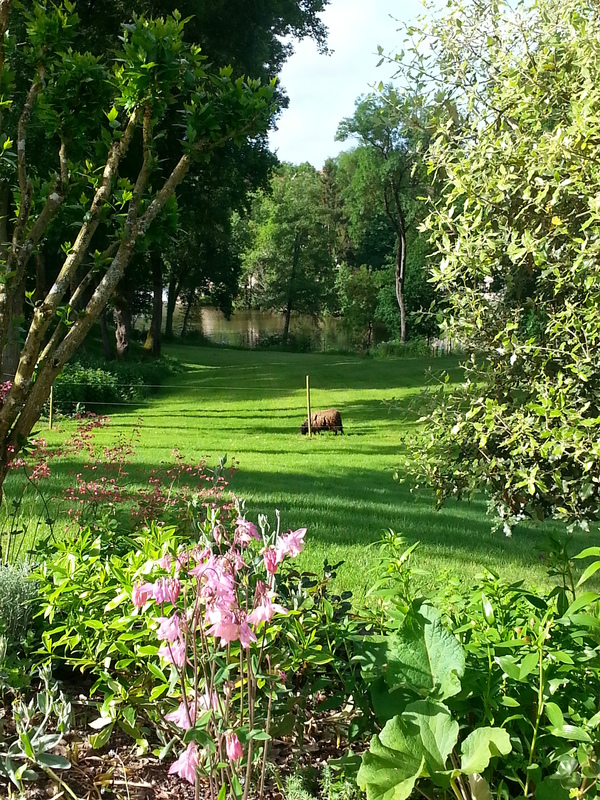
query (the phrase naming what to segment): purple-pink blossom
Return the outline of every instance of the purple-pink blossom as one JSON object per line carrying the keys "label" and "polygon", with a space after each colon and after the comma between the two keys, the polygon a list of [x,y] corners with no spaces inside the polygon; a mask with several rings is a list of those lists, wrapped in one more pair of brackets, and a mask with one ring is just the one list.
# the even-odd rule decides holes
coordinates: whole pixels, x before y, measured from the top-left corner
{"label": "purple-pink blossom", "polygon": [[174,723],[178,727],[184,730],[189,730],[193,724],[190,717],[194,715],[194,706],[192,702],[188,702],[188,708],[186,708],[186,704],[182,701],[176,710],[165,715],[166,720]]}
{"label": "purple-pink blossom", "polygon": [[165,640],[169,642],[174,642],[181,637],[179,616],[176,612],[171,617],[160,617],[155,620],[160,624],[156,636],[161,640]]}
{"label": "purple-pink blossom", "polygon": [[280,605],[272,602],[277,595],[273,592],[268,590],[268,586],[261,581],[258,581],[255,594],[255,608],[248,616],[248,622],[257,625],[261,622],[269,622],[276,613],[287,614],[286,609]]}
{"label": "purple-pink blossom", "polygon": [[256,636],[250,627],[246,618],[240,622],[239,629],[239,635],[240,643],[243,647],[248,648],[252,642],[256,642],[257,638]]}
{"label": "purple-pink blossom", "polygon": [[153,595],[157,603],[162,605],[165,602],[169,602],[174,605],[178,599],[181,589],[180,581],[176,578],[159,578],[153,585]]}
{"label": "purple-pink blossom", "polygon": [[233,761],[239,760],[243,755],[243,748],[237,734],[233,733],[228,733],[226,736],[226,750],[228,758]]}
{"label": "purple-pink blossom", "polygon": [[208,634],[221,639],[220,644],[223,646],[230,642],[236,641],[239,637],[239,627],[233,612],[224,610],[217,608],[213,608],[207,614],[207,619],[213,626],[208,630]]}
{"label": "purple-pink blossom", "polygon": [[260,535],[255,525],[244,518],[239,518],[236,522],[236,529],[235,533],[237,541],[242,544],[248,544],[253,539],[260,540]]}
{"label": "purple-pink blossom", "polygon": [[273,575],[277,572],[277,568],[280,561],[277,551],[273,548],[268,548],[264,551],[263,556],[264,564],[266,569],[269,574]]}
{"label": "purple-pink blossom", "polygon": [[158,651],[158,655],[176,666],[181,668],[185,664],[186,658],[186,650],[185,643],[181,638],[174,642],[165,642]]}
{"label": "purple-pink blossom", "polygon": [[142,584],[136,582],[133,587],[132,592],[132,603],[138,608],[142,608],[153,596],[153,584],[148,583]]}
{"label": "purple-pink blossom", "polygon": [[304,539],[307,530],[306,528],[302,528],[295,531],[291,531],[281,536],[276,545],[277,554],[280,562],[286,556],[296,557],[302,550],[305,544]]}
{"label": "purple-pink blossom", "polygon": [[178,774],[181,778],[187,780],[190,784],[195,784],[196,773],[198,765],[198,751],[195,742],[190,742],[186,749],[172,765],[169,770],[169,774]]}

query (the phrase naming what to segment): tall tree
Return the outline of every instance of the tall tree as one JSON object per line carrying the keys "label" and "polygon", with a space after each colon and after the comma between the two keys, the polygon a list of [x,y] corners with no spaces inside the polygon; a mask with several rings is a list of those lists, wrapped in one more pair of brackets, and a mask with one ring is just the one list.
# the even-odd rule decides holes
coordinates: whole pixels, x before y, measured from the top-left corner
{"label": "tall tree", "polygon": [[284,315],[283,342],[287,343],[292,312],[317,315],[327,308],[334,296],[334,263],[329,239],[331,229],[323,201],[323,183],[321,175],[309,164],[297,166],[286,164],[275,172],[271,180],[270,193],[261,191],[256,195],[249,224],[249,245],[242,255],[246,279],[253,287],[254,302],[260,307],[282,311]]}
{"label": "tall tree", "polygon": [[416,221],[415,207],[416,199],[423,182],[422,154],[427,138],[427,128],[421,119],[425,111],[420,95],[407,93],[401,95],[390,85],[382,88],[381,94],[358,99],[353,117],[342,120],[339,126],[336,138],[342,141],[352,138],[357,139],[363,149],[357,168],[357,179],[362,179],[364,183],[365,200],[373,202],[374,195],[382,202],[385,214],[394,232],[396,240],[395,277],[395,290],[400,313],[400,338],[403,343],[407,335],[407,317],[405,295],[408,229]]}
{"label": "tall tree", "polygon": [[488,493],[508,531],[523,516],[552,517],[586,526],[600,514],[600,205],[600,21],[596,2],[575,0],[542,0],[526,7],[483,0],[452,6],[440,20],[415,28],[418,58],[403,65],[406,80],[427,74],[432,91],[441,91],[458,112],[438,129],[430,167],[445,179],[446,190],[432,210],[427,225],[441,257],[433,278],[448,300],[447,332],[467,350],[467,382],[462,389],[445,391],[433,413],[417,463],[436,488],[440,500],[479,488]]}
{"label": "tall tree", "polygon": [[[209,296],[224,310],[230,306],[238,287],[231,279],[236,257],[234,250],[226,254],[224,248],[231,246],[230,240],[222,235],[232,211],[244,211],[248,193],[266,184],[275,160],[269,151],[266,137],[256,137],[239,147],[226,146],[202,167],[179,195],[180,230],[169,245],[169,270],[160,271],[169,286],[167,329],[172,329],[172,313],[183,286],[175,274],[186,274],[187,297],[194,297],[208,286],[219,288]],[[293,48],[293,40],[311,37],[325,51],[326,29],[319,15],[330,0],[264,0],[249,5],[245,0],[181,0],[176,5],[184,17],[189,17],[185,30],[186,40],[199,45],[210,62],[233,65],[234,72],[261,78],[264,82],[278,74]],[[156,16],[170,11],[173,5],[162,0],[116,0],[110,3],[77,0],[88,45],[98,55],[118,46],[120,21],[137,14]],[[157,253],[137,266],[153,270],[155,305],[151,326],[153,334],[148,343],[157,352],[160,348],[160,329],[157,322],[163,311],[158,299],[163,293],[159,280],[158,263],[164,256],[165,244],[157,241],[153,248]],[[218,253],[218,257],[211,265],[206,261],[190,270],[189,251],[191,234],[199,254]],[[168,135],[157,143],[158,157],[167,159],[174,145]],[[278,86],[275,97],[282,108],[288,103],[283,91]],[[191,287],[189,283],[196,275],[198,279],[197,287]],[[117,324],[117,336],[121,337],[125,331]],[[221,266],[225,271],[221,277],[217,272]]]}
{"label": "tall tree", "polygon": [[[77,49],[77,18],[72,3],[48,7],[36,3],[31,10],[5,0],[0,5],[0,84],[3,116],[1,194],[5,199],[3,240],[0,244],[0,348],[4,357],[13,330],[14,312],[20,295],[36,277],[33,255],[54,225],[62,231],[63,262],[52,284],[35,306],[10,391],[0,411],[0,487],[12,457],[23,446],[48,396],[52,382],[103,311],[141,240],[196,161],[206,161],[218,147],[264,131],[272,113],[272,87],[232,77],[232,69],[208,70],[197,47],[184,44],[184,24],[179,16],[149,21],[142,17],[124,28],[122,47],[109,66],[96,57]],[[180,137],[168,163],[156,160],[156,139],[176,125]],[[48,144],[39,150],[29,148],[31,136],[42,132]],[[63,214],[76,221],[68,229]]]}

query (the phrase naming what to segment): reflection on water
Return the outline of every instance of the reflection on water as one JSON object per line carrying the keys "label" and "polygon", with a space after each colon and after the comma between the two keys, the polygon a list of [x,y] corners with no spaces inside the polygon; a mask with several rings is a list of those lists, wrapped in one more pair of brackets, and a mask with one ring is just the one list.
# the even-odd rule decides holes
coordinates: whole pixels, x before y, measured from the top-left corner
{"label": "reflection on water", "polygon": [[[219,310],[211,307],[199,307],[192,310],[188,324],[188,331],[200,333],[211,342],[231,346],[254,348],[260,341],[283,333],[284,325],[284,316],[273,312],[253,310],[236,310],[228,321]],[[313,348],[336,349],[349,347],[348,337],[343,330],[339,319],[329,317],[317,320],[305,315],[292,315],[290,326],[291,335],[311,342]],[[182,326],[183,316],[182,310],[177,308],[174,319],[174,332],[179,335]]]}

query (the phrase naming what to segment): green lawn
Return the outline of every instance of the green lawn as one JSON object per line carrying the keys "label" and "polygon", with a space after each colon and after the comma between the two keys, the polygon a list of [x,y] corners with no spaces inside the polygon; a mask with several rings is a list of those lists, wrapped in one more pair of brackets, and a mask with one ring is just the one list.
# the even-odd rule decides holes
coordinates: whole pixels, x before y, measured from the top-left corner
{"label": "green lawn", "polygon": [[[176,446],[191,460],[207,455],[213,462],[224,453],[240,462],[231,484],[232,491],[246,500],[247,517],[255,520],[258,512],[266,512],[274,521],[274,510],[279,509],[284,528],[308,527],[307,547],[299,562],[303,568],[318,569],[326,556],[330,561],[345,560],[337,585],[362,593],[375,581],[375,551],[367,545],[378,540],[385,529],[392,528],[409,542],[420,541],[415,565],[424,571],[427,584],[445,580],[449,572],[466,581],[489,566],[509,579],[525,578],[528,584],[547,582],[539,551],[546,549],[545,529],[524,525],[510,538],[491,532],[492,521],[485,513],[485,501],[452,503],[436,513],[429,491],[411,493],[408,486],[393,481],[393,468],[403,461],[404,438],[410,435],[418,418],[420,389],[425,385],[427,369],[449,369],[455,379],[461,379],[456,359],[410,358],[378,360],[349,356],[296,354],[171,346],[166,351],[186,364],[187,372],[174,376],[145,404],[130,408],[108,408],[112,423],[109,430],[98,432],[98,441],[107,442],[118,433],[129,433],[139,417],[143,423],[134,463],[140,471],[166,460]],[[346,436],[323,434],[310,440],[297,430],[305,416],[305,376],[310,373],[313,409],[335,406],[341,410]],[[67,484],[79,463],[54,464],[53,491]],[[46,437],[51,444],[58,441],[60,436],[54,432]],[[583,535],[577,545],[587,545]],[[62,422],[63,431],[72,423]]]}

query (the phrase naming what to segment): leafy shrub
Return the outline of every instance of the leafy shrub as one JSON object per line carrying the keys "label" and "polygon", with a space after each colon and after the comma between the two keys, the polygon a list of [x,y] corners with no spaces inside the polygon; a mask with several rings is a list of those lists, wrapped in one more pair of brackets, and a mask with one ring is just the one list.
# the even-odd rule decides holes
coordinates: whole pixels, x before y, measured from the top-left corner
{"label": "leafy shrub", "polygon": [[382,342],[372,346],[369,350],[370,355],[377,357],[400,356],[409,357],[428,356],[432,354],[432,348],[427,338],[415,338],[403,343],[397,340]]}
{"label": "leafy shrub", "polygon": [[286,344],[282,333],[264,334],[259,337],[256,343],[256,349],[263,349],[284,350],[288,352],[308,353],[318,351],[320,346],[320,338],[318,332],[313,334],[309,333],[289,333]]}
{"label": "leafy shrub", "polygon": [[166,376],[180,370],[180,366],[175,359],[164,357],[158,360],[152,359],[107,362],[100,358],[86,356],[80,360],[67,364],[54,383],[54,403],[56,408],[64,413],[72,414],[78,406],[97,408],[98,405],[116,403],[131,403],[140,402],[165,380]]}
{"label": "leafy shrub", "polygon": [[[205,750],[207,779],[212,780],[215,754],[222,759],[230,737],[237,749],[227,777],[233,787],[243,777],[240,768],[262,771],[268,740],[295,732],[299,745],[309,714],[347,708],[351,698],[355,708],[369,707],[355,653],[364,636],[365,621],[353,620],[348,595],[330,596],[328,587],[337,566],[325,565],[323,578],[279,566],[289,544],[291,556],[302,546],[302,531],[282,535],[270,529],[265,518],[259,517],[259,530],[236,513],[233,517],[225,499],[210,496],[204,505],[201,495],[191,507],[187,523],[176,528],[154,523],[143,532],[126,534],[115,518],[81,531],[70,539],[47,545],[38,574],[45,622],[39,658],[59,661],[91,675],[95,681],[90,694],[101,695],[100,716],[93,739],[94,748],[107,743],[115,725],[147,748],[150,728],[160,740],[163,757],[180,739],[187,748],[173,768],[186,777],[200,750]],[[204,593],[204,564],[210,577],[235,564],[235,589],[243,601],[236,612],[220,605],[218,615]],[[181,712],[186,697],[212,697],[216,691],[220,707],[205,708],[190,730],[174,734],[163,718],[167,712]],[[170,641],[157,642],[156,613],[160,607],[161,623],[177,622],[182,632],[193,618],[194,630]],[[203,665],[202,670],[181,671],[181,647],[193,648],[188,663]],[[244,623],[254,598],[255,612],[262,605],[267,616]],[[178,587],[170,601],[158,594],[163,586]],[[199,580],[186,576],[191,561]],[[273,605],[274,620],[270,612],[275,590],[281,606]]]}
{"label": "leafy shrub", "polygon": [[0,632],[4,633],[9,640],[16,641],[25,636],[35,609],[34,603],[38,595],[38,583],[31,578],[31,566],[26,562],[18,564],[0,564]]}
{"label": "leafy shrub", "polygon": [[[438,609],[422,598],[410,597],[410,553],[387,559],[388,585],[384,595],[390,629],[382,649],[372,649],[371,658],[365,660],[365,675],[370,680],[373,709],[383,728],[372,740],[370,752],[364,756],[358,780],[370,798],[392,789],[397,800],[408,797],[416,785],[427,797],[450,789],[455,796],[494,797],[504,800],[536,796],[536,800],[564,800],[588,796],[600,777],[598,754],[600,750],[600,655],[597,648],[600,623],[600,594],[588,591],[579,594],[569,574],[569,559],[563,549],[563,569],[551,564],[552,574],[563,576],[562,585],[544,594],[526,590],[521,583],[507,584],[490,572],[473,587],[449,586],[435,598]],[[599,567],[597,561],[584,572],[580,585]],[[600,548],[593,547],[580,555],[600,557]]]}

